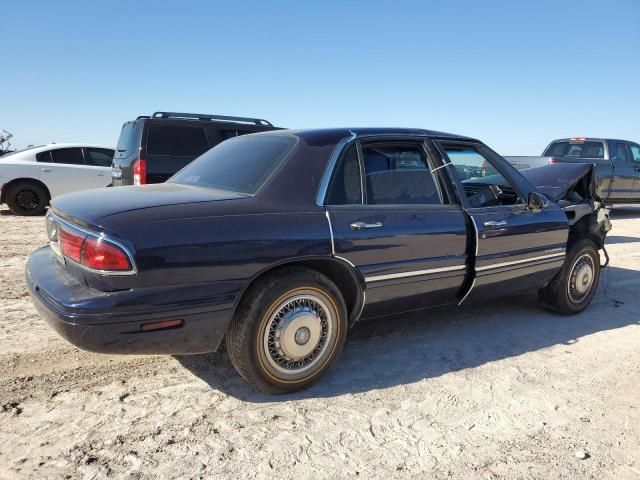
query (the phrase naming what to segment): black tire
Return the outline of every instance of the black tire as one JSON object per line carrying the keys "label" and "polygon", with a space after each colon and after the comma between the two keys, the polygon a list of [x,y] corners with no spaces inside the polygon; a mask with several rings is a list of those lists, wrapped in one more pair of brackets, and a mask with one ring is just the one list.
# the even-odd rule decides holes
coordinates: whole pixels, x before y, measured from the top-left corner
{"label": "black tire", "polygon": [[35,183],[29,182],[19,182],[8,187],[6,195],[6,202],[12,212],[17,215],[28,216],[42,215],[45,211],[48,203],[48,195],[45,189],[41,186]]}
{"label": "black tire", "polygon": [[539,300],[545,308],[564,315],[573,315],[581,312],[590,304],[597,289],[600,272],[600,258],[597,246],[590,240],[584,239],[577,242],[568,250],[564,265],[561,270],[548,285],[539,291]]}
{"label": "black tire", "polygon": [[344,345],[348,323],[346,307],[340,291],[332,281],[317,271],[301,267],[285,267],[259,281],[243,298],[233,319],[226,336],[227,350],[232,363],[241,376],[265,393],[280,394],[302,390],[316,382],[338,356]]}

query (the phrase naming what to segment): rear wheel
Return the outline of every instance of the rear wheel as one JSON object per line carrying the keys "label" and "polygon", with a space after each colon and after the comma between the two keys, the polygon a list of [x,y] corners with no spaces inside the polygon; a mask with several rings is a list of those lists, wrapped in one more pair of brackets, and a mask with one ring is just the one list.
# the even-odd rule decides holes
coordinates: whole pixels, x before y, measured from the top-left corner
{"label": "rear wheel", "polygon": [[285,393],[301,390],[313,384],[329,367],[340,352],[346,338],[347,314],[343,298],[335,284],[325,276],[316,271],[299,267],[283,269],[259,282],[244,298],[227,333],[227,350],[234,366],[241,376],[261,390],[268,393]]}
{"label": "rear wheel", "polygon": [[40,215],[44,213],[48,202],[48,195],[44,188],[35,183],[27,182],[21,182],[9,186],[6,196],[6,202],[12,212],[17,215],[29,216]]}
{"label": "rear wheel", "polygon": [[600,259],[597,247],[592,241],[585,239],[573,245],[569,250],[563,267],[550,284],[539,291],[539,297],[542,304],[549,309],[565,315],[580,313],[589,305],[596,291],[599,279],[600,269]]}

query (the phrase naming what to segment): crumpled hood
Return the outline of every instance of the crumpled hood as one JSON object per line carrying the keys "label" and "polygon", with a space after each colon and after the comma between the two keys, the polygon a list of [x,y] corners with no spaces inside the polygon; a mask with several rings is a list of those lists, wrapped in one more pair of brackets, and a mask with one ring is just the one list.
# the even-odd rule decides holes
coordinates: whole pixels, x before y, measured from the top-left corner
{"label": "crumpled hood", "polygon": [[556,202],[562,199],[569,191],[573,187],[584,178],[588,177],[589,186],[594,199],[599,200],[595,190],[593,179],[594,165],[587,163],[557,163],[534,168],[524,169],[519,171],[522,175],[542,193],[552,201]]}
{"label": "crumpled hood", "polygon": [[134,210],[147,209],[170,206],[247,198],[246,194],[211,188],[185,185],[173,183],[163,183],[137,186],[110,187],[81,191],[63,195],[54,199],[51,204],[54,211],[58,214],[82,224],[97,225],[106,217]]}

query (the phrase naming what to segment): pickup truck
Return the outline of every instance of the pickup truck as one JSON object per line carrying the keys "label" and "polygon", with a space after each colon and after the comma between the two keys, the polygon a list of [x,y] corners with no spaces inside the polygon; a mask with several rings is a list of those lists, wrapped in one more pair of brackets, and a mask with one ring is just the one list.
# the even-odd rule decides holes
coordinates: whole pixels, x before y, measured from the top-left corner
{"label": "pickup truck", "polygon": [[348,329],[359,320],[392,315],[442,305],[459,305],[469,301],[488,302],[497,294],[536,290],[543,306],[562,314],[578,314],[588,306],[597,288],[606,233],[610,228],[607,212],[592,188],[593,164],[560,164],[528,169],[522,174],[483,143],[467,137],[417,129],[331,129],[323,130],[277,130],[241,136],[219,143],[164,183],[71,193],[54,199],[45,224],[50,244],[32,253],[26,266],[26,283],[35,306],[58,333],[81,348],[101,352],[137,354],[193,354],[215,351],[225,338],[228,355],[239,374],[265,392],[282,393],[303,389],[319,379],[340,352]]}
{"label": "pickup truck", "polygon": [[596,193],[609,205],[616,203],[640,203],[640,145],[631,141],[611,139],[578,137],[574,138],[553,140],[540,157],[520,156],[509,156],[503,157],[519,170],[548,164],[561,163],[591,163],[595,165]]}

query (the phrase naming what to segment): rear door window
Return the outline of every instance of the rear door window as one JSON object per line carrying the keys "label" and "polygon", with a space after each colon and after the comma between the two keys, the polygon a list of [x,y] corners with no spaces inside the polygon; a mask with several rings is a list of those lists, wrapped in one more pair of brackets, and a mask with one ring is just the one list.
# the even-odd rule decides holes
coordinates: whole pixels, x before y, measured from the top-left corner
{"label": "rear door window", "polygon": [[558,141],[551,144],[544,153],[543,156],[571,157],[580,158],[589,158],[600,159],[604,158],[604,144],[600,141]]}
{"label": "rear door window", "polygon": [[84,165],[85,163],[83,154],[81,148],[63,148],[50,151],[53,163],[64,164]]}
{"label": "rear door window", "polygon": [[439,205],[444,203],[436,181],[430,170],[425,153],[419,145],[382,144],[380,145],[363,145],[362,150],[365,179],[365,195],[367,204],[385,205]]}
{"label": "rear door window", "polygon": [[110,167],[112,164],[113,154],[114,154],[113,150],[107,149],[91,148],[86,149],[87,153],[87,163],[91,165],[105,167]]}
{"label": "rear door window", "polygon": [[640,163],[640,146],[636,144],[629,144],[632,160],[635,163]]}
{"label": "rear door window", "polygon": [[615,162],[628,164],[630,161],[630,157],[627,148],[626,144],[622,142],[609,142],[609,152],[611,160]]}
{"label": "rear door window", "polygon": [[149,131],[147,145],[147,153],[151,155],[196,157],[209,150],[209,145],[204,127],[192,126],[152,124],[149,127]]}

